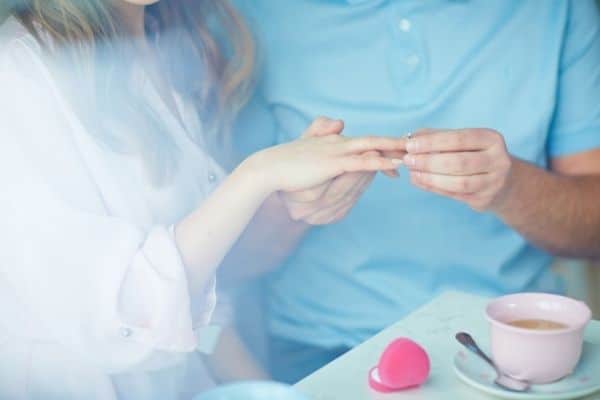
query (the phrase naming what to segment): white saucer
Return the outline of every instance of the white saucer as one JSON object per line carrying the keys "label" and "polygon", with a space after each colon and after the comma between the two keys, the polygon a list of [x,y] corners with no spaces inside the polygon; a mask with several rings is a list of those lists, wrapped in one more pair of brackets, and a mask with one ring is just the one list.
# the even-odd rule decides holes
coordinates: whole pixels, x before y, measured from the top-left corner
{"label": "white saucer", "polygon": [[573,399],[586,396],[600,390],[600,345],[585,342],[582,357],[574,373],[555,383],[540,385],[532,385],[528,392],[512,392],[504,389],[494,384],[495,372],[488,364],[475,355],[465,350],[459,351],[454,358],[454,370],[456,374],[463,382],[480,390],[498,397],[508,399],[539,400],[560,400]]}

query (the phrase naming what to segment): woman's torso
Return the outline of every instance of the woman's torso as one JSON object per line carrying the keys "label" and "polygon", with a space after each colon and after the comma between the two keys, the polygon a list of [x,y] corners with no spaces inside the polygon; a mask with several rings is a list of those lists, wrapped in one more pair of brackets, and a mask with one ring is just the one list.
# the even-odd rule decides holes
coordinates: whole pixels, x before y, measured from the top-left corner
{"label": "woman's torso", "polygon": [[[212,190],[225,173],[200,145],[191,140],[202,128],[191,103],[175,94],[179,119],[166,106],[141,68],[134,74],[131,90],[137,91],[166,126],[179,150],[178,169],[169,183],[159,187],[152,184],[146,171],[137,156],[114,152],[101,145],[92,137],[55,82],[50,68],[46,68],[41,49],[34,38],[15,19],[9,19],[0,28],[0,53],[4,57],[12,58],[12,65],[19,67],[19,63],[42,63],[39,69],[45,76],[33,79],[44,79],[53,90],[49,101],[60,109],[66,130],[59,132],[43,132],[44,123],[40,120],[40,131],[31,136],[36,140],[26,151],[42,173],[44,180],[60,197],[73,206],[86,212],[124,219],[145,231],[156,225],[170,226],[193,210]],[[53,387],[60,388],[57,392],[70,398],[107,399],[146,399],[151,398],[172,399],[179,398],[181,391],[195,391],[210,383],[196,354],[182,354],[171,367],[159,370],[127,374],[109,375],[73,355],[59,344],[47,341],[34,316],[20,306],[18,296],[7,287],[0,290],[0,313],[3,317],[0,323],[0,389],[15,398],[49,398],[51,394],[39,392],[36,388]],[[44,102],[32,97],[31,108],[43,106]],[[11,135],[9,130],[1,136]],[[186,381],[194,384],[186,387]],[[21,64],[26,69],[32,66]]]}

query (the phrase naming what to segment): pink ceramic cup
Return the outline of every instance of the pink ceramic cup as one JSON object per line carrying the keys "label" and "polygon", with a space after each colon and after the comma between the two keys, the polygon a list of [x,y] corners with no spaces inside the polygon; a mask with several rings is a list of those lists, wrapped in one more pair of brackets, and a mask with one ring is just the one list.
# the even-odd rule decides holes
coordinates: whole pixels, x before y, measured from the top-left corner
{"label": "pink ceramic cup", "polygon": [[[540,384],[556,381],[573,372],[580,358],[582,350],[584,328],[591,318],[591,311],[584,303],[567,297],[540,293],[523,293],[504,296],[491,301],[486,308],[486,315],[490,325],[492,357],[500,370],[515,378]],[[544,319],[566,324],[567,328],[552,330],[537,330],[515,327],[507,324],[510,322],[525,319]]]}

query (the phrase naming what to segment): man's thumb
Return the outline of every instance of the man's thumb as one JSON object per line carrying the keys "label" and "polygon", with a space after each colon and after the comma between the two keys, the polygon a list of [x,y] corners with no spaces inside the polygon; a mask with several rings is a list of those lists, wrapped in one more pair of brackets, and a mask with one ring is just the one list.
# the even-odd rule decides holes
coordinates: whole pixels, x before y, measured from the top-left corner
{"label": "man's thumb", "polygon": [[335,134],[339,134],[343,131],[344,127],[344,123],[342,120],[338,120],[327,118],[329,117],[320,116],[315,119],[308,128],[303,135],[303,137],[312,137],[325,136]]}

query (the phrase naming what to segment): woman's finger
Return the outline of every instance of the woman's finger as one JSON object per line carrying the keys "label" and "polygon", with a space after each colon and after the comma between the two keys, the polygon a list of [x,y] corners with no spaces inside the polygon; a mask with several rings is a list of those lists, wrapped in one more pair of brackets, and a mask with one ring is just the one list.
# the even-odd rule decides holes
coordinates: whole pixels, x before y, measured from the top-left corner
{"label": "woman's finger", "polygon": [[483,190],[491,183],[492,179],[490,174],[485,174],[466,176],[457,176],[434,174],[425,172],[413,171],[411,174],[411,182],[423,185],[439,190],[450,192],[457,194],[464,194],[475,193]]}
{"label": "woman's finger", "polygon": [[342,168],[345,172],[368,171],[382,171],[396,169],[402,162],[402,160],[392,159],[377,155],[367,156],[351,155],[340,159]]}
{"label": "woman's finger", "polygon": [[483,151],[475,151],[473,152],[439,153],[415,154],[408,154],[403,158],[404,164],[408,169],[425,172],[448,175],[473,175],[491,172],[493,165],[493,160],[489,152]]}
{"label": "woman's finger", "polygon": [[404,157],[407,153],[405,150],[394,150],[392,151],[385,151],[381,152],[381,155],[385,156],[387,158],[392,158],[403,159]]}
{"label": "woman's finger", "polygon": [[[387,158],[391,158],[399,160],[403,160],[406,155],[407,154],[405,150],[394,150],[392,151],[385,151],[381,152],[382,155]],[[398,171],[394,169],[395,170],[391,170],[381,171],[383,174],[391,178],[395,178],[399,177],[399,175]]]}
{"label": "woman's finger", "polygon": [[396,152],[405,150],[407,138],[394,138],[371,136],[366,137],[345,139],[344,148],[340,150],[346,153],[363,153],[374,150],[381,152],[390,151],[396,151]]}

